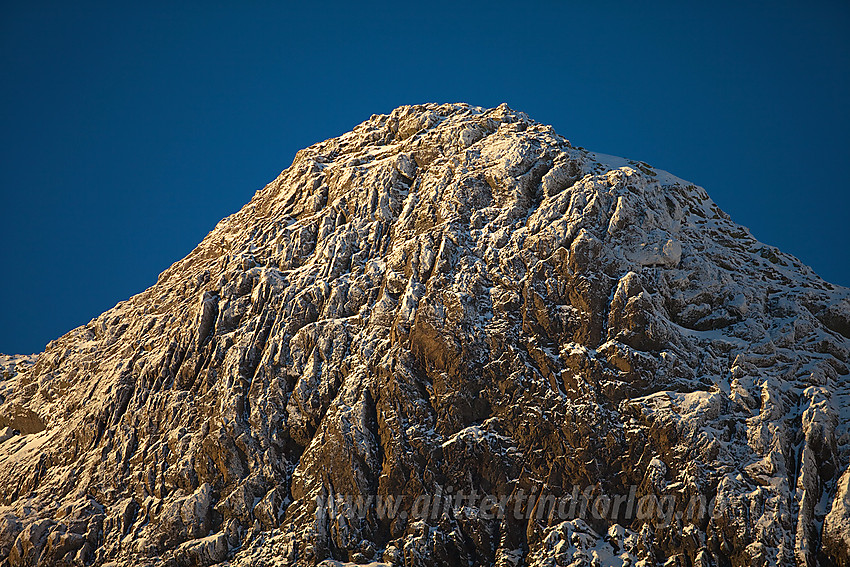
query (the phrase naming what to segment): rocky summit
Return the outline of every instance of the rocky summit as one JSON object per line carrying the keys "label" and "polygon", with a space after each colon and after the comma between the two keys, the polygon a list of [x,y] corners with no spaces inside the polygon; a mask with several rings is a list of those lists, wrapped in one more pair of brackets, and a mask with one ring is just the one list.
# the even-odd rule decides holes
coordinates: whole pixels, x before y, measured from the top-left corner
{"label": "rocky summit", "polygon": [[51,343],[34,357],[0,357],[0,566],[309,565],[479,566],[654,565],[697,566],[850,565],[850,289],[828,284],[795,258],[759,241],[715,205],[703,189],[646,164],[587,151],[513,109],[427,104],[373,116],[352,131],[298,152],[292,165],[235,214],[221,221],[191,253],[162,273],[155,285]]}

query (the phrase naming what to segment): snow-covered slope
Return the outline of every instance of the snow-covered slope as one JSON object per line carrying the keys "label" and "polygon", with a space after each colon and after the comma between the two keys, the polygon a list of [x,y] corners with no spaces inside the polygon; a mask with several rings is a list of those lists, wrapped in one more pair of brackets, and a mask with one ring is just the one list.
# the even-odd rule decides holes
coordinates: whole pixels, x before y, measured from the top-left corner
{"label": "snow-covered slope", "polygon": [[[0,565],[157,564],[307,565],[381,562],[396,565],[815,565],[818,560],[849,564],[850,290],[826,283],[796,259],[758,241],[717,207],[702,189],[643,163],[587,152],[506,105],[491,110],[456,104],[405,107],[371,118],[353,131],[298,152],[293,164],[237,213],[220,222],[193,252],[164,272],[154,286],[48,345],[32,364],[4,365],[0,389],[0,512]],[[631,495],[645,505],[641,513],[593,512],[565,505],[563,513],[543,513],[548,502],[577,503],[577,495],[596,503]],[[490,503],[453,497],[474,493],[503,498],[508,514],[489,514]],[[417,513],[417,502],[439,494],[453,502],[435,513]],[[354,496],[377,498],[358,511],[344,502]],[[389,496],[403,503],[393,514],[382,509]]]}

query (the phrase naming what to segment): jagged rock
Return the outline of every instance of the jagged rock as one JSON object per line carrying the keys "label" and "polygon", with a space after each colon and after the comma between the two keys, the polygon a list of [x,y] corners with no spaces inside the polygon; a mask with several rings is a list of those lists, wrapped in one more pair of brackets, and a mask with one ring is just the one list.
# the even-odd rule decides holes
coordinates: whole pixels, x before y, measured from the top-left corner
{"label": "jagged rock", "polygon": [[850,565],[850,468],[847,468],[838,483],[830,512],[826,517],[823,528],[823,536],[822,555],[834,564],[842,567]]}
{"label": "jagged rock", "polygon": [[8,555],[8,562],[13,567],[17,567],[29,565],[35,565],[39,563],[41,558],[41,553],[47,541],[48,533],[49,528],[55,524],[52,520],[45,519],[33,522],[24,527],[17,537]]}
{"label": "jagged rock", "polygon": [[221,221],[194,251],[162,273],[154,286],[54,341],[35,357],[0,357],[0,565],[406,565],[657,565],[742,566],[848,564],[850,290],[825,283],[796,259],[760,243],[719,209],[702,189],[646,164],[587,152],[506,105],[493,109],[429,103],[374,116],[352,131],[298,152],[292,165],[237,213]]}

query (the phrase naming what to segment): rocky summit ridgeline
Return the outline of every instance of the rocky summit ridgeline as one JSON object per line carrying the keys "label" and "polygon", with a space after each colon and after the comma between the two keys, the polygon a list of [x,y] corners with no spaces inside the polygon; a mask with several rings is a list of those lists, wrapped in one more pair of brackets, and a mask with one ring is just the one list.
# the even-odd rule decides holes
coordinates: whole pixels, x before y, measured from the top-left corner
{"label": "rocky summit ridgeline", "polygon": [[827,283],[793,257],[760,242],[717,207],[702,189],[648,165],[586,151],[511,108],[427,104],[373,116],[351,132],[299,151],[292,165],[237,213],[221,221],[194,251],[162,273],[155,285],[51,343],[36,357],[0,357],[0,566],[229,564],[234,566],[388,564],[399,566],[472,566],[661,565],[694,566],[850,565],[850,290]]}

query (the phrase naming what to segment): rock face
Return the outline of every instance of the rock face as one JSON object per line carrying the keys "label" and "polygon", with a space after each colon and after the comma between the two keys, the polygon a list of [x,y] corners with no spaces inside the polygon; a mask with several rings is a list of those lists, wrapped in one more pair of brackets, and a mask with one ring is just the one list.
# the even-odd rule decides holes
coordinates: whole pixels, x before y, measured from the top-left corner
{"label": "rock face", "polygon": [[396,565],[678,565],[687,566],[850,565],[850,432],[850,290],[826,283],[796,259],[758,241],[717,207],[702,189],[648,165],[585,151],[505,105],[489,110],[459,104],[405,107],[372,117],[351,132],[298,152],[293,164],[237,213],[220,222],[193,252],[164,272],[154,286],[48,345],[34,360],[0,359],[0,565],[338,565],[375,562]]}

